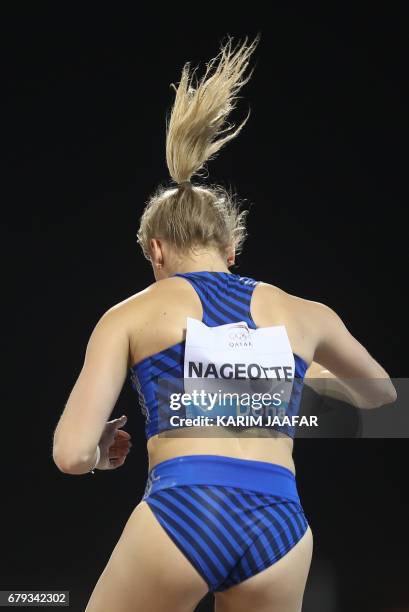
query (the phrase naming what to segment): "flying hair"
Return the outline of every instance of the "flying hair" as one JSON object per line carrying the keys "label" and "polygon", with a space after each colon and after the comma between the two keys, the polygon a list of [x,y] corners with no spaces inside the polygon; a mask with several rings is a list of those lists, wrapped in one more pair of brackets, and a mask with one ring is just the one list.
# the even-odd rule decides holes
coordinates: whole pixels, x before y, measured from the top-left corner
{"label": "flying hair", "polygon": [[176,183],[175,187],[159,187],[147,203],[143,212],[137,236],[145,256],[150,260],[149,241],[154,237],[168,240],[176,250],[185,252],[198,247],[216,246],[222,253],[229,245],[239,252],[246,235],[245,224],[246,211],[240,211],[233,192],[219,185],[204,185],[194,184],[190,181],[195,175],[200,176],[207,162],[215,157],[220,149],[239,134],[249,118],[250,109],[245,119],[237,126],[226,121],[236,105],[239,90],[251,79],[253,71],[248,72],[250,58],[261,38],[258,34],[251,44],[245,37],[245,41],[234,46],[232,37],[228,36],[218,55],[208,62],[203,78],[197,79],[197,68],[192,71],[190,61],[184,65],[178,86],[171,84],[175,92],[175,99],[166,126],[166,159],[171,179]]}

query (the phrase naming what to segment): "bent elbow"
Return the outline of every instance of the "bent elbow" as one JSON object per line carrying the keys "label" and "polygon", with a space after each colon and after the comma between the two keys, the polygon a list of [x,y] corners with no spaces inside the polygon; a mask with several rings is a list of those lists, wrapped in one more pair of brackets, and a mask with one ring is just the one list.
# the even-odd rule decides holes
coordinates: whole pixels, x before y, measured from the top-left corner
{"label": "bent elbow", "polygon": [[60,472],[65,473],[70,473],[68,464],[60,459],[53,456],[53,459],[56,466]]}
{"label": "bent elbow", "polygon": [[392,382],[391,382],[387,393],[384,399],[383,405],[394,403],[397,399],[397,392]]}
{"label": "bent elbow", "polygon": [[395,402],[397,398],[397,393],[394,386],[391,381],[388,387],[383,389],[381,393],[378,392],[374,398],[370,400],[368,399],[362,402],[359,407],[365,409],[373,409],[382,407],[386,405],[391,404]]}
{"label": "bent elbow", "polygon": [[397,393],[395,387],[389,377],[389,379],[384,383],[386,383],[383,389],[382,397],[382,401],[379,405],[380,407],[385,405],[390,404],[395,402],[397,398]]}
{"label": "bent elbow", "polygon": [[60,472],[67,474],[72,474],[72,472],[68,464],[58,461],[54,461],[56,465]]}
{"label": "bent elbow", "polygon": [[55,448],[53,450],[53,460],[58,469],[63,473],[67,474],[74,475],[81,473],[78,468],[81,463],[77,457],[74,457],[68,453],[59,450]]}
{"label": "bent elbow", "polygon": [[71,466],[70,462],[67,457],[64,456],[55,449],[53,449],[53,460],[58,469],[63,473],[70,474],[71,472]]}

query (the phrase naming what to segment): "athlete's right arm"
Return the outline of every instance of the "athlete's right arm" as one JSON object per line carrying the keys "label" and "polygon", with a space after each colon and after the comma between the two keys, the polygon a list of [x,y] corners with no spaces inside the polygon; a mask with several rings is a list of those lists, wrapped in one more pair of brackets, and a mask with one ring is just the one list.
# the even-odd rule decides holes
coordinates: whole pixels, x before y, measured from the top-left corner
{"label": "athlete's right arm", "polygon": [[316,346],[314,356],[314,361],[330,371],[339,388],[345,387],[355,399],[354,403],[362,408],[375,408],[395,401],[397,396],[395,388],[388,374],[384,369],[369,353],[365,348],[349,331],[339,316],[329,307],[321,303],[308,301],[308,318],[316,332]]}

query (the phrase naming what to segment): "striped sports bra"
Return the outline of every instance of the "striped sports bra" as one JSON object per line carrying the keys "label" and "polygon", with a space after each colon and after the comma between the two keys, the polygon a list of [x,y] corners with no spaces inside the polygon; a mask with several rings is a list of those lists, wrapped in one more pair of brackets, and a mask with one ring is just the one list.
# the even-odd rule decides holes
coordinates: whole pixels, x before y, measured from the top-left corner
{"label": "striped sports bra", "polygon": [[[159,352],[140,360],[130,368],[130,379],[133,390],[138,394],[141,411],[145,418],[145,431],[147,439],[162,432],[173,429],[170,419],[172,415],[169,399],[171,394],[180,394],[184,392],[184,379],[185,339]],[[252,330],[258,329],[251,315],[250,307],[253,291],[258,282],[251,278],[228,272],[220,272],[198,271],[200,272],[178,273],[172,275],[184,278],[190,282],[200,298],[203,312],[202,323],[209,327],[216,327],[231,323],[243,322]],[[301,357],[293,353],[294,361],[294,382],[292,386],[291,397],[286,410],[288,416],[296,415],[299,409],[303,381],[308,365]],[[293,438],[295,428],[289,425],[273,428]]]}

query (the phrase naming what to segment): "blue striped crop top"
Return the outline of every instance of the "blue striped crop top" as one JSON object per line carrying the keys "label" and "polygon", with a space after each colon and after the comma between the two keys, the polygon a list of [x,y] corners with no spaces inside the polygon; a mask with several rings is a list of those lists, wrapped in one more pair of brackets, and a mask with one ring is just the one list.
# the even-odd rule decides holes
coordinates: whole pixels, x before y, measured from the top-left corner
{"label": "blue striped crop top", "polygon": [[[145,431],[147,439],[157,434],[175,428],[170,425],[171,413],[169,399],[171,393],[184,393],[184,371],[185,339],[159,352],[140,360],[130,368],[130,379],[133,390],[137,393],[142,413],[145,418]],[[187,279],[200,297],[203,311],[202,321],[208,328],[243,321],[253,330],[258,329],[251,316],[250,307],[253,291],[258,282],[251,278],[228,272],[218,272],[201,271],[186,273],[177,273],[173,275]],[[293,353],[294,359],[294,381],[286,413],[289,417],[298,413],[302,390],[304,376],[308,366],[304,359]],[[295,429],[292,425],[276,426],[274,429],[293,437]]]}

